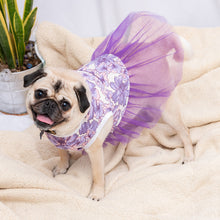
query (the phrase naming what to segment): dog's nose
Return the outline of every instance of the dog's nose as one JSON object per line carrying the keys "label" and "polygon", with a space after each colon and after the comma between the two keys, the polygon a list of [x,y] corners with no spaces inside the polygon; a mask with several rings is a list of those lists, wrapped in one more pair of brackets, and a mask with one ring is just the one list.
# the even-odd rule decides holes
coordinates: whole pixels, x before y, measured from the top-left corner
{"label": "dog's nose", "polygon": [[56,105],[55,101],[51,100],[48,100],[45,102],[45,106],[53,108],[56,108]]}
{"label": "dog's nose", "polygon": [[55,110],[57,107],[57,103],[53,100],[46,100],[44,103],[44,111],[49,112]]}

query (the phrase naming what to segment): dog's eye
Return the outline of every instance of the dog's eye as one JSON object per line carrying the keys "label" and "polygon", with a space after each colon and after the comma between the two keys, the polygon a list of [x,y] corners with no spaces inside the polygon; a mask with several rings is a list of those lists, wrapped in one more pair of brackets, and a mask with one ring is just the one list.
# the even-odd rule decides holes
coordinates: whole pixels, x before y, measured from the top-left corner
{"label": "dog's eye", "polygon": [[40,90],[41,89],[35,91],[35,98],[38,99],[45,98],[47,94],[46,91]]}
{"label": "dog's eye", "polygon": [[66,111],[70,109],[71,107],[70,103],[68,101],[64,101],[64,99],[61,103],[61,107],[63,111]]}

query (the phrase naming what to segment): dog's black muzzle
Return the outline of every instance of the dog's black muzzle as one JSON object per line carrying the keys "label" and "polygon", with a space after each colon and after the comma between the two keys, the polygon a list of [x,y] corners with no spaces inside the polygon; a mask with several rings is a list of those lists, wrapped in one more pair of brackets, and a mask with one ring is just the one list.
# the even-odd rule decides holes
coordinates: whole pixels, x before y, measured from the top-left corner
{"label": "dog's black muzzle", "polygon": [[[61,110],[60,109],[57,103],[52,99],[48,99],[40,101],[39,102],[31,106],[32,114],[33,114],[33,118],[37,126],[41,129],[49,129],[54,126],[62,122],[64,119],[62,116]],[[41,115],[42,115],[49,118],[53,123],[54,124],[49,124],[38,120],[38,116]]]}

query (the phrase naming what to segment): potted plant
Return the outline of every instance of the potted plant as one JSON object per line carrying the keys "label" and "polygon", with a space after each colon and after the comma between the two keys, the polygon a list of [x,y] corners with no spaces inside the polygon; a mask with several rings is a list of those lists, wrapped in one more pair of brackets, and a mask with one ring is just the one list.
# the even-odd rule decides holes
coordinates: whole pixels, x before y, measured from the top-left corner
{"label": "potted plant", "polygon": [[23,79],[24,75],[28,74],[35,71],[41,67],[41,62],[35,53],[34,42],[29,40],[31,33],[33,27],[36,19],[37,7],[33,9],[33,0],[25,0],[24,6],[23,17],[20,16],[18,9],[16,0],[0,0],[0,111],[7,113],[14,114],[20,114],[26,112],[25,103],[26,89],[23,88]]}

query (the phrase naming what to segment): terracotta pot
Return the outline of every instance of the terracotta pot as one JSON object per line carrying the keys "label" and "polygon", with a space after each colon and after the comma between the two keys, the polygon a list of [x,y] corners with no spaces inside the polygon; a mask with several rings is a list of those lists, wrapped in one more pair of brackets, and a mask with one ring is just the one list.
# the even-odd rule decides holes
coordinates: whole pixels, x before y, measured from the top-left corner
{"label": "terracotta pot", "polygon": [[28,89],[23,87],[23,77],[26,75],[36,71],[41,68],[43,64],[41,63],[36,66],[30,69],[23,71],[15,73],[11,73],[10,70],[5,70],[1,72],[0,73],[0,111],[11,114],[22,114],[26,112],[25,100],[26,98],[27,90]]}

